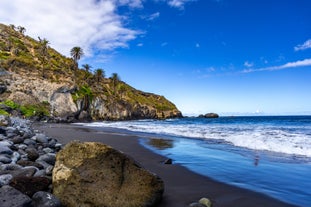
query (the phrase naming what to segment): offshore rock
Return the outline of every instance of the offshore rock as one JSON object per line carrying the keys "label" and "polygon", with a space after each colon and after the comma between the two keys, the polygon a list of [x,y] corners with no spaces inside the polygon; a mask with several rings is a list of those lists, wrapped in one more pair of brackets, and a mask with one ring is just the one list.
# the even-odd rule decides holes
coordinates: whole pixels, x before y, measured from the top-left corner
{"label": "offshore rock", "polygon": [[138,165],[135,161],[124,154],[104,144],[91,142],[82,143],[78,142],[72,142],[67,145],[57,154],[56,161],[53,172],[53,194],[60,199],[63,205],[68,207],[83,206],[130,207],[130,206],[141,207],[150,207],[156,205],[161,199],[164,189],[163,181],[157,176],[147,171]]}
{"label": "offshore rock", "polygon": [[219,115],[215,113],[208,113],[204,115],[199,115],[199,118],[219,118]]}

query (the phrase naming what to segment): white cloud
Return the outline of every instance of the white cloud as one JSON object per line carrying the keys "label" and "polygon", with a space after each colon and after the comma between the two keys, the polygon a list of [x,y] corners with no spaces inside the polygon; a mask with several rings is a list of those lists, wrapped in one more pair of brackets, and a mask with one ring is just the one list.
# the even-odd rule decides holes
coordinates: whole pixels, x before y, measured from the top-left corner
{"label": "white cloud", "polygon": [[244,64],[245,67],[249,68],[254,66],[254,64],[248,61],[245,61]]}
{"label": "white cloud", "polygon": [[142,0],[115,0],[115,2],[119,5],[124,6],[128,6],[134,8],[143,8]]}
{"label": "white cloud", "polygon": [[305,50],[311,48],[311,39],[310,39],[306,41],[302,44],[295,46],[294,49],[296,51]]}
{"label": "white cloud", "polygon": [[311,57],[310,59],[306,59],[297,61],[295,62],[291,62],[278,66],[267,67],[263,68],[253,69],[247,69],[242,71],[242,73],[260,72],[263,71],[273,71],[286,69],[293,68],[309,66],[311,66]]}
{"label": "white cloud", "polygon": [[152,14],[146,19],[150,21],[151,21],[156,19],[160,17],[160,12],[156,12]]}
{"label": "white cloud", "polygon": [[46,38],[50,41],[52,46],[63,54],[68,55],[71,48],[75,46],[79,46],[83,48],[86,53],[90,55],[92,52],[92,48],[103,50],[113,50],[122,47],[127,47],[129,41],[135,39],[140,32],[126,27],[123,23],[124,18],[119,15],[116,10],[118,6],[142,7],[141,0],[86,0],[77,2],[76,0],[51,0],[47,1],[37,0],[0,0],[0,22],[7,24],[11,24],[20,25],[26,28],[26,34],[32,37],[42,37]]}
{"label": "white cloud", "polygon": [[186,3],[194,0],[169,0],[168,3],[169,6],[180,9],[184,9],[185,2]]}
{"label": "white cloud", "polygon": [[141,18],[148,21],[152,21],[160,17],[160,12],[156,12],[150,15],[145,15],[141,16]]}
{"label": "white cloud", "polygon": [[137,45],[138,47],[142,47],[143,45],[143,43],[138,43]]}
{"label": "white cloud", "polygon": [[200,44],[198,43],[196,43],[195,46],[196,48],[200,48]]}

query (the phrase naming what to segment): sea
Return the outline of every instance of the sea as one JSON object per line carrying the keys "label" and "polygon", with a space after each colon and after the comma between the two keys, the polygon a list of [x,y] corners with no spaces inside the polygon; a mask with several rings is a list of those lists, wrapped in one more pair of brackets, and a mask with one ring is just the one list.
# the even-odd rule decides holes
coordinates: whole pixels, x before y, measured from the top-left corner
{"label": "sea", "polygon": [[268,195],[282,201],[304,207],[311,207],[311,116],[239,116],[235,117],[222,117],[214,119],[200,118],[186,118],[162,120],[143,120],[112,122],[96,122],[83,124],[90,127],[98,127],[104,130],[115,131],[119,133],[131,134],[140,137],[140,143],[145,147],[157,153],[172,159],[174,164],[179,164],[194,172],[222,182]]}

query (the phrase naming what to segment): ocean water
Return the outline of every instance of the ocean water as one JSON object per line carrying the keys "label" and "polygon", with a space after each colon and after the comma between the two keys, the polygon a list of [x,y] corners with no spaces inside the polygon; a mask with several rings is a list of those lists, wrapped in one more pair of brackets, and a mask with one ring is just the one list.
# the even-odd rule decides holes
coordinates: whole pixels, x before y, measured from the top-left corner
{"label": "ocean water", "polygon": [[263,193],[283,201],[305,207],[311,207],[311,116],[258,116],[256,117],[223,117],[216,119],[188,118],[165,120],[146,120],[115,122],[97,122],[86,124],[87,126],[104,128],[108,130],[115,130],[143,137],[140,141],[142,145],[155,152],[171,158],[174,162],[182,165],[195,172],[229,184]]}

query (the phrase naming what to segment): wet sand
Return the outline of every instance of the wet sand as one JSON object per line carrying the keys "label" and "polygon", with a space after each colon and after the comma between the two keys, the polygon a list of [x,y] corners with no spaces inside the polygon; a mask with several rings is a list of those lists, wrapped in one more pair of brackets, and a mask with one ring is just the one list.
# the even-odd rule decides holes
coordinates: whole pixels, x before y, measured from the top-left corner
{"label": "wet sand", "polygon": [[212,200],[213,204],[213,207],[232,207],[236,206],[241,207],[289,207],[294,205],[287,204],[262,194],[225,184],[195,173],[178,164],[166,165],[162,163],[167,158],[157,154],[145,148],[139,144],[139,137],[100,130],[95,128],[88,128],[71,124],[50,124],[35,124],[34,128],[39,130],[45,133],[49,136],[57,139],[60,143],[65,144],[74,140],[100,142],[111,146],[125,153],[136,160],[146,169],[158,175],[164,180],[165,186],[165,190],[162,201],[158,207],[178,207],[189,206],[190,203],[198,201],[201,197],[206,197]]}

